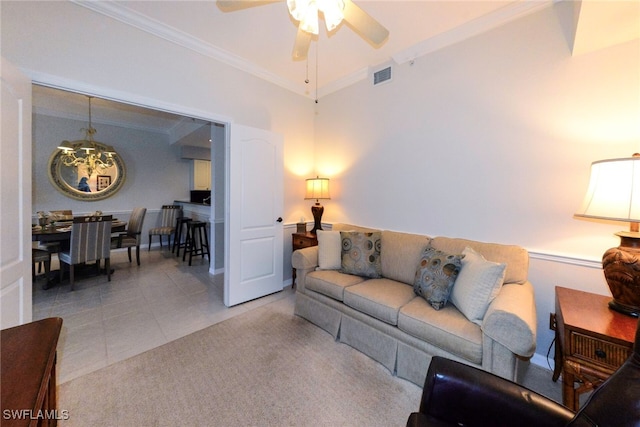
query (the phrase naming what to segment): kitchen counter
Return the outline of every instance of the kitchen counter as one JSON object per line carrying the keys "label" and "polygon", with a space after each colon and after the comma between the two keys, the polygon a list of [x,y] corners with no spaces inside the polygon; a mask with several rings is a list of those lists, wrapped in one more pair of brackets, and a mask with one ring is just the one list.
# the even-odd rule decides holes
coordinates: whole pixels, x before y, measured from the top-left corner
{"label": "kitchen counter", "polygon": [[209,222],[211,217],[211,212],[212,206],[208,204],[194,202],[174,200],[174,204],[182,206],[183,214],[186,217],[190,217],[197,221],[204,221]]}
{"label": "kitchen counter", "polygon": [[179,204],[185,204],[197,206],[204,206],[208,207],[212,205],[205,203],[199,203],[186,201],[182,201],[174,200],[174,203]]}

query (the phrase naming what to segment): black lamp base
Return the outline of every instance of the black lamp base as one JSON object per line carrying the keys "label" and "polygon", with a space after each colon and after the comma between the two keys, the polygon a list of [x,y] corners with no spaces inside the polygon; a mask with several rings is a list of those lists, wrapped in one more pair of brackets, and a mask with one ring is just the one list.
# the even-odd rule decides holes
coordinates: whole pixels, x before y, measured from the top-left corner
{"label": "black lamp base", "polygon": [[312,234],[316,234],[317,229],[318,230],[322,230],[321,221],[322,216],[324,211],[324,207],[318,202],[317,201],[315,205],[311,207],[311,209],[314,219],[314,226],[312,230],[311,231]]}

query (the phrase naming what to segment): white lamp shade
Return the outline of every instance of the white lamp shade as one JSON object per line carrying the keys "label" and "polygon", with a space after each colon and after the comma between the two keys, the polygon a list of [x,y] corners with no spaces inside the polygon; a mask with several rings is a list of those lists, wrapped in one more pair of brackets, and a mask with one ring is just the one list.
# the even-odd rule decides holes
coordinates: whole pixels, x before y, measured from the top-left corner
{"label": "white lamp shade", "polygon": [[632,157],[630,158],[614,159],[597,161],[592,163],[589,185],[581,206],[575,215],[579,217],[602,219],[631,222],[640,222],[640,157]]}
{"label": "white lamp shade", "polygon": [[313,178],[306,180],[306,192],[305,199],[330,199],[329,184],[329,178]]}

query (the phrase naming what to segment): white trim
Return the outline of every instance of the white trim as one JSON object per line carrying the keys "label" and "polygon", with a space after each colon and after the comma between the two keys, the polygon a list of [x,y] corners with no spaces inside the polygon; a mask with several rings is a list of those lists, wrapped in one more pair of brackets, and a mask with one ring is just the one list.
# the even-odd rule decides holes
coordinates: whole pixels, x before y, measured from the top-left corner
{"label": "white trim", "polygon": [[153,35],[224,63],[282,87],[298,94],[305,95],[305,85],[294,83],[258,66],[250,61],[177,29],[124,6],[113,2],[106,2],[75,0],[69,0],[73,3],[109,17]]}
{"label": "white trim", "polygon": [[87,84],[79,81],[57,76],[28,69],[21,69],[32,79],[32,83],[50,87],[98,97],[109,100],[170,113],[193,118],[225,124],[230,124],[234,121],[229,117],[202,110],[195,109],[181,105],[172,104],[156,99],[137,95],[130,92],[118,91],[98,86]]}
{"label": "white trim", "polygon": [[318,98],[322,97],[335,92],[352,85],[360,81],[365,80],[369,78],[369,68],[367,67],[350,74],[340,79],[335,80],[324,85],[318,91]]}
{"label": "white trim", "polygon": [[556,254],[536,251],[529,251],[530,258],[545,261],[555,262],[563,264],[572,265],[589,268],[602,269],[602,261],[600,260],[581,258],[577,256],[571,255]]}
{"label": "white trim", "polygon": [[446,47],[460,42],[488,31],[553,4],[552,0],[523,0],[506,6],[486,15],[482,16],[462,25],[418,43],[402,51],[391,56],[398,64],[402,64]]}
{"label": "white trim", "polygon": [[[97,118],[92,118],[93,124],[99,124],[122,127],[126,127],[130,129],[147,132],[163,135],[168,137],[171,136],[171,131],[156,127],[148,126],[143,126],[136,123],[127,122],[125,125],[122,121],[107,120],[99,117]],[[75,120],[85,122],[87,118],[87,114],[77,114],[66,111],[37,106],[34,106],[33,110],[35,114],[65,119]]]}
{"label": "white trim", "polygon": [[555,364],[553,357],[548,358],[547,360],[547,356],[539,353],[536,353],[531,357],[530,362],[533,364],[546,369],[549,370],[553,371]]}

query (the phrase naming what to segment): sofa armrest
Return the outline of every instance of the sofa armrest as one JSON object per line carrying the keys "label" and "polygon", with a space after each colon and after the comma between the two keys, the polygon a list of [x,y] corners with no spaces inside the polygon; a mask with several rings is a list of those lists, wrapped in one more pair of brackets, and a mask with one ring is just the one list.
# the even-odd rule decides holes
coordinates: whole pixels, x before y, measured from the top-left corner
{"label": "sofa armrest", "polygon": [[485,335],[502,345],[515,354],[527,358],[534,354],[536,347],[536,338],[537,324],[534,292],[532,284],[528,281],[522,284],[505,284],[498,295],[489,306],[481,327]]}
{"label": "sofa armrest", "polygon": [[319,247],[315,246],[299,249],[293,252],[292,257],[292,266],[297,270],[302,270],[315,269],[318,265],[318,248]]}
{"label": "sofa armrest", "polygon": [[563,426],[573,418],[573,412],[559,404],[520,385],[487,372],[452,360],[436,356],[432,358],[425,381],[420,406],[420,412],[423,416],[411,416],[407,425],[457,425],[492,426],[505,425],[522,427],[535,426]]}
{"label": "sofa armrest", "polygon": [[318,247],[316,246],[295,250],[292,255],[292,265],[296,272],[295,283],[297,290],[304,293],[306,287],[305,283],[307,274],[315,270],[318,266]]}

